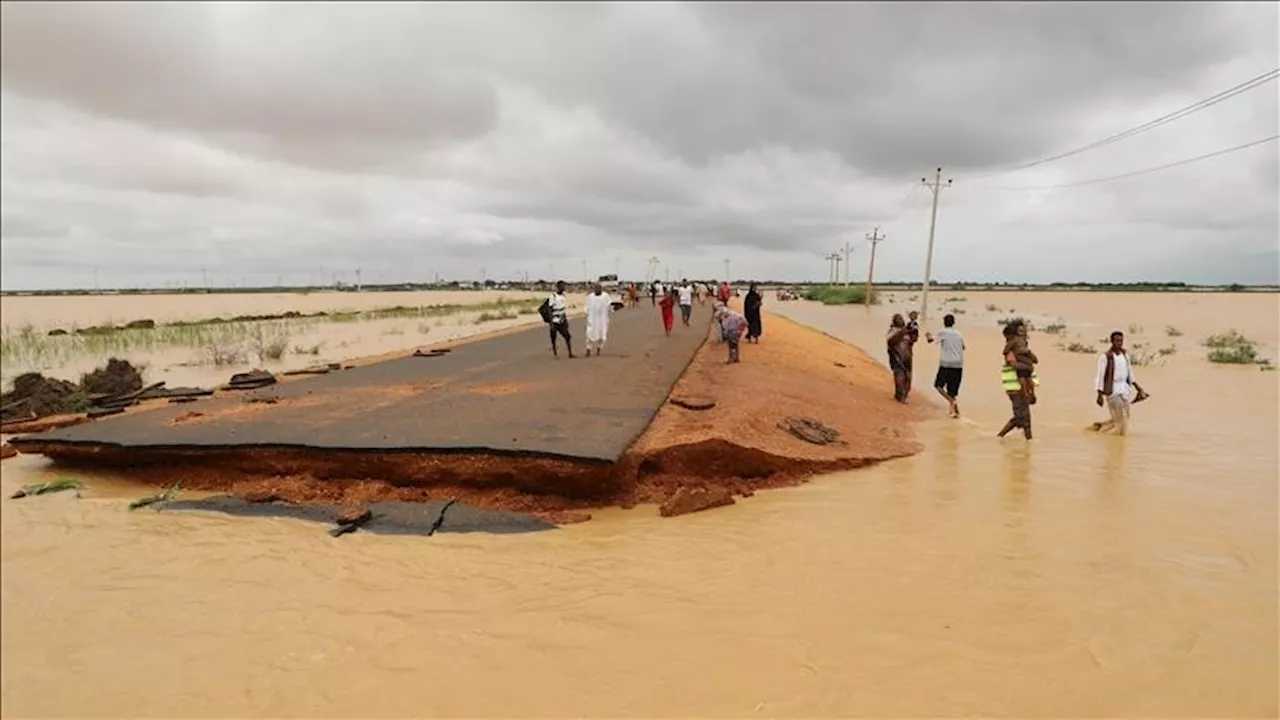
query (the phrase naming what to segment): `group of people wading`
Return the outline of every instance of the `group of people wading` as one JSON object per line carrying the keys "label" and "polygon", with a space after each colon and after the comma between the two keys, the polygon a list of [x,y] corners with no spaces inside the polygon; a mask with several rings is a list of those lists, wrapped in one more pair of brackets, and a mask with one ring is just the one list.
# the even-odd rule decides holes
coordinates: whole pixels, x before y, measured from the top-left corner
{"label": "group of people wading", "polygon": [[[1026,439],[1032,439],[1031,406],[1037,404],[1036,387],[1040,383],[1034,371],[1040,360],[1030,348],[1026,323],[1019,319],[1006,324],[1003,330],[1005,342],[1002,353],[1001,383],[1012,409],[1012,416],[997,434],[1001,438],[1016,429],[1021,429]],[[1124,333],[1116,331],[1110,334],[1110,348],[1099,356],[1095,380],[1096,404],[1108,410],[1109,420],[1091,425],[1095,431],[1127,435],[1131,405],[1150,397],[1137,382],[1124,343]],[[963,375],[965,343],[962,335],[955,327],[955,315],[948,314],[943,317],[944,327],[936,337],[926,332],[927,342],[939,342],[941,356],[933,387],[948,404],[950,417],[959,418],[958,396]],[[918,312],[912,310],[905,319],[901,314],[893,314],[886,340],[890,368],[893,374],[895,400],[905,404],[911,392],[914,348],[919,339]]]}
{"label": "group of people wading", "polygon": [[[693,304],[705,305],[708,297],[713,297],[713,320],[716,326],[717,342],[724,343],[728,349],[727,363],[740,363],[739,347],[744,332],[748,342],[758,343],[762,333],[762,298],[755,283],[751,283],[743,302],[743,313],[738,313],[729,307],[728,302],[735,294],[727,282],[691,284],[687,279],[676,285],[665,288],[659,281],[650,285],[651,304],[659,309],[666,336],[671,336],[675,322],[675,309],[679,307],[682,325],[692,327]],[[607,340],[608,329],[613,313],[621,307],[633,307],[639,303],[639,290],[633,283],[623,293],[624,300],[616,302],[600,283],[596,283],[587,297],[585,312],[587,348],[587,356],[600,355]],[[558,358],[558,342],[562,337],[569,358],[575,358],[567,312],[566,282],[558,281],[554,293],[539,307],[539,313],[548,325],[552,352]]]}

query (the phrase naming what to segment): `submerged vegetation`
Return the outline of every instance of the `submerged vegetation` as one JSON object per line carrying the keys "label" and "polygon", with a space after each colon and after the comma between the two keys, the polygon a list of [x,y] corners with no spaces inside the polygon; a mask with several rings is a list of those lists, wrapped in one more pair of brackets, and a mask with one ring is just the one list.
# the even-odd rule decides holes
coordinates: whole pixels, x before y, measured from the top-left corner
{"label": "submerged vegetation", "polygon": [[1212,335],[1203,340],[1202,344],[1210,349],[1207,357],[1210,362],[1221,364],[1255,364],[1265,366],[1271,366],[1271,360],[1259,356],[1258,344],[1232,328],[1227,333]]}
{"label": "submerged vegetation", "polygon": [[1076,340],[1064,345],[1060,345],[1061,349],[1069,353],[1088,354],[1093,354],[1098,352],[1094,346],[1086,344]]}
{"label": "submerged vegetation", "polygon": [[[866,301],[865,288],[861,286],[842,286],[827,285],[808,288],[803,295],[805,300],[820,302],[827,305],[861,304]],[[873,288],[870,300],[872,304],[879,304],[879,299]]]}

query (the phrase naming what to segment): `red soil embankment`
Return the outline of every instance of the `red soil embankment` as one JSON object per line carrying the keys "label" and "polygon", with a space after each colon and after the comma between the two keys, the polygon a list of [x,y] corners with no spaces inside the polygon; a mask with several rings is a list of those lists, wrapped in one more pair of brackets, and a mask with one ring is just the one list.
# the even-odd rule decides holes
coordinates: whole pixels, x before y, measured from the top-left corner
{"label": "red soil embankment", "polygon": [[[857,467],[918,452],[922,447],[912,439],[911,423],[940,411],[930,404],[905,406],[893,401],[890,373],[860,350],[779,317],[767,315],[763,342],[741,345],[741,364],[725,365],[726,347],[709,339],[672,392],[672,400],[691,399],[715,406],[696,411],[668,402],[617,465],[554,458],[481,454],[370,453],[256,449],[207,451],[177,450],[140,453],[107,448],[49,448],[63,462],[127,466],[127,478],[165,484],[180,480],[186,489],[230,492],[243,497],[353,505],[377,501],[455,498],[476,506],[536,513],[560,522],[585,519],[574,511],[595,507],[661,502],[682,487],[715,487],[746,497],[758,489],[798,484],[813,474]],[[840,433],[837,444],[818,445],[799,439],[778,426],[786,418],[811,418]]]}

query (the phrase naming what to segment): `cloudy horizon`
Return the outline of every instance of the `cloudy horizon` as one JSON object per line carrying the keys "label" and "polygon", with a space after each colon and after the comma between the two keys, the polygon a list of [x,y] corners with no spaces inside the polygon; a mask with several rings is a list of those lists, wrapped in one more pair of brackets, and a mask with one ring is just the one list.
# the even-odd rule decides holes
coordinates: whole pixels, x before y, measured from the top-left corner
{"label": "cloudy horizon", "polygon": [[888,236],[876,252],[877,279],[916,282],[923,276],[931,200],[920,179],[944,167],[932,275],[939,281],[1280,283],[1280,143],[1273,142],[1178,167],[1105,182],[1084,183],[1191,158],[1277,134],[1280,112],[1276,80],[1149,132],[1055,161],[1007,172],[1131,128],[1280,66],[1280,20],[1275,3],[1133,3],[568,4],[22,3],[0,5],[0,285],[4,290],[126,286],[315,284],[321,277],[378,283],[592,276],[619,271],[626,278],[644,278],[648,257],[660,258],[659,276],[721,277],[728,257],[733,277],[822,281],[829,271],[825,256],[851,243],[853,278],[864,279],[873,227]]}

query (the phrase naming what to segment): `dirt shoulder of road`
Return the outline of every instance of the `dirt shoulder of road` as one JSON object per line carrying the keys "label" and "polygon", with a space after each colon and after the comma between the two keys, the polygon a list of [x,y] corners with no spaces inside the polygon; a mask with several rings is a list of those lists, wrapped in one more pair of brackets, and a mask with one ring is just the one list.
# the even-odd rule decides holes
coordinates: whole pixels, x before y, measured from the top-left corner
{"label": "dirt shoulder of road", "polygon": [[[477,454],[435,454],[379,455],[248,449],[244,451],[124,453],[98,448],[58,459],[95,466],[122,465],[122,477],[160,484],[181,481],[184,489],[224,492],[247,499],[357,506],[374,502],[455,499],[474,506],[532,513],[559,523],[582,521],[591,508],[662,503],[684,488],[742,497],[760,490],[804,483],[815,474],[851,469],[920,452],[912,427],[915,422],[941,415],[941,407],[922,399],[906,406],[893,401],[890,371],[859,349],[781,317],[766,313],[761,343],[741,345],[741,363],[726,365],[727,347],[711,338],[703,345],[651,423],[618,464],[576,463],[571,460]],[[808,422],[827,431],[834,442],[814,443],[788,431],[787,422]]]}
{"label": "dirt shoulder of road", "polygon": [[[742,495],[754,488],[795,484],[814,474],[853,468],[917,453],[924,448],[914,438],[913,423],[940,414],[937,405],[921,401],[906,406],[892,400],[892,374],[863,351],[787,319],[767,313],[763,317],[764,334],[759,344],[741,344],[741,363],[726,365],[727,347],[712,340],[702,347],[653,422],[628,453],[636,465],[635,501],[656,503],[682,485],[725,486]],[[792,420],[812,420],[839,433],[833,444],[815,444],[797,437],[781,426]],[[691,410],[678,404],[698,405],[715,402],[709,410]]]}

